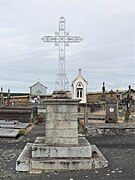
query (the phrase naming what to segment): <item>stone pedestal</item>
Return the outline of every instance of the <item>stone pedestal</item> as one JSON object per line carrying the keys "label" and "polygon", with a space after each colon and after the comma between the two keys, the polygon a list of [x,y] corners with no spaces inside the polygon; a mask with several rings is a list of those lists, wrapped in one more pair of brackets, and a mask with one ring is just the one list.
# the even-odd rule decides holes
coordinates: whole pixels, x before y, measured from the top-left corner
{"label": "stone pedestal", "polygon": [[[23,171],[38,172],[56,170],[56,171],[65,170],[72,170],[91,169],[105,167],[109,166],[106,160],[96,147],[97,146],[91,146],[89,142],[83,137],[78,137],[78,131],[77,110],[78,100],[74,100],[68,97],[66,98],[65,93],[55,93],[53,97],[56,99],[46,100],[46,114],[45,133],[45,137],[38,137],[33,144],[28,143],[19,157],[16,163],[16,171]],[[96,158],[91,155],[96,153]]]}
{"label": "stone pedestal", "polygon": [[52,99],[46,101],[46,119],[45,138],[45,143],[49,145],[78,145],[78,131],[77,112],[77,105],[79,101],[78,100],[68,99]]}

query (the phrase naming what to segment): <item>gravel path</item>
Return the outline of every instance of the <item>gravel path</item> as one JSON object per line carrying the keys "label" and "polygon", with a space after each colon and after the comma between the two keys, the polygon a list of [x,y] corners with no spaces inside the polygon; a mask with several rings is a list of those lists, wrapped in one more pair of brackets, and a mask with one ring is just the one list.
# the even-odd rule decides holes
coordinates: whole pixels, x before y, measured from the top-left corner
{"label": "gravel path", "polygon": [[107,168],[96,170],[79,171],[61,172],[53,172],[41,174],[17,173],[15,171],[15,164],[16,160],[27,142],[34,142],[37,136],[44,136],[44,123],[35,126],[32,130],[32,131],[27,134],[23,137],[19,139],[0,139],[0,180],[5,180],[3,179],[10,180],[38,180],[36,179],[43,180],[100,180],[104,179],[111,180],[117,179],[115,180],[134,180],[135,178],[135,135],[113,136],[106,136],[90,138],[89,136],[88,140],[92,143],[90,144],[96,144],[97,146],[104,155],[109,162],[109,167]]}

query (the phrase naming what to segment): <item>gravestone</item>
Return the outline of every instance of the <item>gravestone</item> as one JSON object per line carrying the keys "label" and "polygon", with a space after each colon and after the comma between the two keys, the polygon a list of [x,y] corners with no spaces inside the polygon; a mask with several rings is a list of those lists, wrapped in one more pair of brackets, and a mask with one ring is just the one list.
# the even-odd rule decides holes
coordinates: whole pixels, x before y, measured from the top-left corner
{"label": "gravestone", "polygon": [[[45,100],[46,106],[46,118],[45,133],[45,137],[38,137],[33,144],[28,143],[17,160],[16,165],[16,171],[30,171],[31,173],[54,170],[58,171],[63,170],[72,170],[91,169],[104,167],[108,167],[108,162],[103,156],[100,152],[95,145],[91,145],[84,137],[78,137],[78,133],[77,110],[77,106],[80,100],[75,100],[70,98],[66,92],[60,92],[54,93],[52,99]],[[92,156],[96,152],[97,154],[96,158]]]}
{"label": "gravestone", "polygon": [[118,105],[117,98],[116,100],[113,96],[113,92],[111,90],[111,95],[109,99],[106,100],[106,116],[105,121],[109,123],[116,123],[118,119]]}

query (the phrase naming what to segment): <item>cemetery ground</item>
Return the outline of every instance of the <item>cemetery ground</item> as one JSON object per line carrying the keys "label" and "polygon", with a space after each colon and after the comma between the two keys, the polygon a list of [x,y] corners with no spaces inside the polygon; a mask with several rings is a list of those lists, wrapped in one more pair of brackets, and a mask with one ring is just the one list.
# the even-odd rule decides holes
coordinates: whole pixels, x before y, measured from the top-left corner
{"label": "cemetery ground", "polygon": [[109,167],[101,169],[91,170],[79,171],[57,172],[49,172],[41,174],[32,174],[19,172],[15,172],[15,164],[18,157],[22,151],[27,142],[34,142],[37,136],[44,136],[44,128],[45,126],[43,122],[36,125],[35,126],[31,131],[18,139],[0,138],[0,180],[5,180],[3,179],[10,180],[38,180],[36,179],[43,180],[85,180],[89,179],[98,180],[107,179],[112,180],[116,179],[117,180],[130,180],[135,179],[135,169],[134,171],[135,163],[135,135],[122,135],[93,137],[88,137],[88,139],[91,144],[95,144],[103,154],[108,161],[109,163]]}

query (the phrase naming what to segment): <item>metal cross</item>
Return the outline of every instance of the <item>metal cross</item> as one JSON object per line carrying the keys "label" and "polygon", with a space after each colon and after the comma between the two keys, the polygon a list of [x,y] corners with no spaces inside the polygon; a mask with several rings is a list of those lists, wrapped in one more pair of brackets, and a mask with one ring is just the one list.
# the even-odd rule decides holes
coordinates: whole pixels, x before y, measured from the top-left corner
{"label": "metal cross", "polygon": [[55,32],[55,36],[45,36],[42,38],[40,39],[43,40],[45,42],[54,42],[55,44],[55,46],[59,46],[59,73],[55,83],[55,90],[58,91],[65,91],[69,90],[69,84],[68,80],[66,76],[65,69],[65,48],[67,45],[68,47],[70,43],[78,43],[82,41],[82,40],[83,39],[78,36],[69,36],[69,33],[67,32],[65,32],[65,21],[64,17],[60,17],[59,24],[59,32]]}

